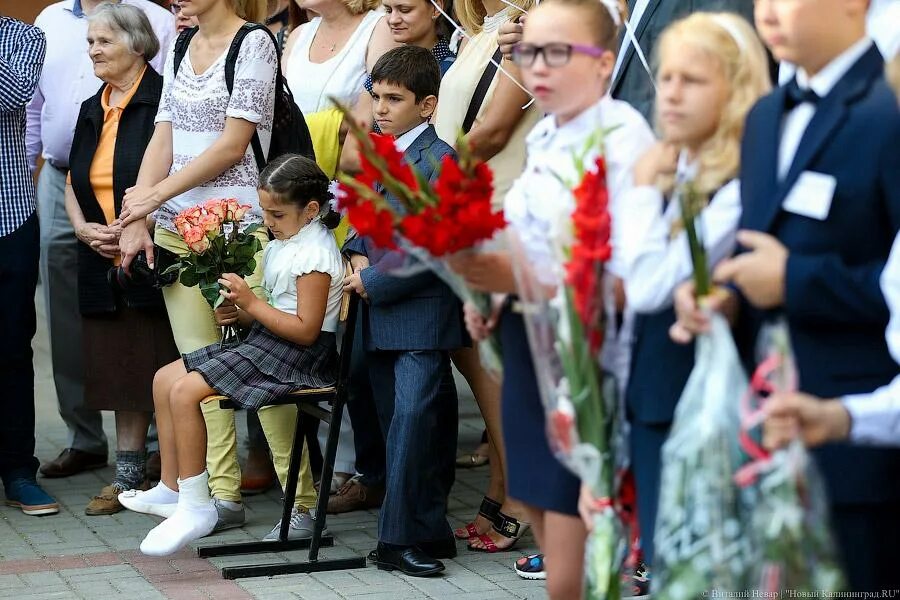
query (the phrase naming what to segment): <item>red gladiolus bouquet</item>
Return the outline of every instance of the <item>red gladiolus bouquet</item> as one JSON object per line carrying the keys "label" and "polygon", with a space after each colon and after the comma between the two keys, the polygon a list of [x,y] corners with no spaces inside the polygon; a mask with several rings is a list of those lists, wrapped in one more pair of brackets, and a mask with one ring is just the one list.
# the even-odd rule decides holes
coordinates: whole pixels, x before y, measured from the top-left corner
{"label": "red gladiolus bouquet", "polygon": [[[261,249],[261,242],[254,234],[260,225],[252,225],[242,228],[240,223],[252,206],[240,204],[233,199],[211,199],[203,204],[186,209],[175,217],[174,223],[179,234],[184,240],[189,251],[180,257],[179,261],[166,269],[163,273],[178,272],[180,283],[187,287],[199,286],[201,293],[213,309],[219,307],[225,299],[219,293],[222,288],[218,281],[223,273],[234,273],[242,277],[250,276],[256,268],[255,256]],[[222,345],[229,346],[241,341],[236,326],[224,326],[223,330]]]}
{"label": "red gladiolus bouquet", "polygon": [[[460,138],[458,145],[458,160],[446,155],[440,165],[439,178],[431,184],[418,171],[405,162],[392,137],[373,133],[367,133],[355,124],[347,109],[336,103],[345,113],[345,119],[360,145],[361,172],[355,176],[340,174],[339,205],[358,234],[370,238],[378,247],[397,249],[407,254],[418,264],[398,269],[397,273],[405,272],[410,274],[421,268],[431,269],[464,301],[474,303],[485,316],[490,315],[490,295],[470,290],[461,278],[450,270],[443,259],[454,253],[471,249],[488,240],[507,226],[502,211],[495,211],[490,203],[493,193],[493,174],[485,163],[474,158],[465,140]],[[499,346],[493,340],[479,345],[482,359],[486,367],[495,372],[500,372]]]}
{"label": "red gladiolus bouquet", "polygon": [[585,599],[619,599],[620,573],[627,548],[624,521],[632,521],[631,511],[626,510],[620,497],[622,469],[621,432],[615,381],[603,373],[600,364],[605,319],[603,287],[605,264],[611,257],[609,199],[606,164],[602,155],[591,160],[602,146],[602,136],[594,137],[575,161],[578,184],[561,181],[572,195],[575,206],[549,244],[560,262],[559,283],[547,301],[547,280],[539,284],[530,280],[527,267],[517,271],[525,319],[541,392],[547,414],[548,439],[557,457],[587,485],[591,487],[597,503],[593,529],[587,541],[585,572]]}

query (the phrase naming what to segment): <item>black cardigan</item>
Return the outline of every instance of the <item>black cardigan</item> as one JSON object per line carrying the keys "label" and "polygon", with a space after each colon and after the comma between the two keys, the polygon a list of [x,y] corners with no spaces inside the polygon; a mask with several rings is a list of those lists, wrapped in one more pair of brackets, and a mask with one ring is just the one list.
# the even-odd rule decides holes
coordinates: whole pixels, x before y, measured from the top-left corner
{"label": "black cardigan", "polygon": [[[120,214],[125,190],[135,184],[146,148],[154,131],[154,122],[162,92],[163,78],[148,65],[139,85],[128,105],[124,109],[120,118],[114,152],[113,187],[116,216]],[[90,183],[90,168],[97,148],[104,119],[101,97],[106,84],[97,93],[82,104],[75,130],[73,143],[69,159],[71,182],[75,195],[87,222],[105,223],[105,218]],[[83,242],[79,242],[78,265],[78,290],[80,311],[85,315],[116,312],[116,296],[107,281],[107,274],[114,262],[99,255]],[[157,308],[163,306],[160,291],[149,287],[140,287],[129,291],[124,298],[128,305],[138,308]]]}

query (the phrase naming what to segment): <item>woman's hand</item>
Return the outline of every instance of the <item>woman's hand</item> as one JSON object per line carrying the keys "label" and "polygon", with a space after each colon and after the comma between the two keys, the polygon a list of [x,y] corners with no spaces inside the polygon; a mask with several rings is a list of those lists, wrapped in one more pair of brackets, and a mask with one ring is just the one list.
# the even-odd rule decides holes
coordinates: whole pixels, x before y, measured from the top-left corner
{"label": "woman's hand", "polygon": [[135,256],[142,250],[145,252],[148,265],[151,269],[155,266],[154,244],[143,219],[140,219],[125,226],[121,231],[121,235],[119,241],[119,249],[122,256],[122,266],[130,276],[130,265]]}
{"label": "woman's hand", "polygon": [[246,311],[249,310],[250,306],[260,300],[251,290],[244,279],[233,273],[224,273],[218,281],[226,289],[220,290],[220,295],[238,307]]}
{"label": "woman's hand", "polygon": [[511,57],[513,47],[521,41],[523,33],[523,28],[527,16],[523,14],[514,21],[508,21],[502,24],[499,29],[499,35],[498,40],[500,49],[503,56],[507,58]]}
{"label": "woman's hand", "polygon": [[232,325],[238,322],[238,308],[233,302],[226,300],[219,307],[214,310],[214,314],[217,325],[222,326]]}
{"label": "woman's hand", "polygon": [[679,150],[673,143],[659,142],[653,146],[635,163],[634,172],[634,182],[636,186],[655,186],[660,176],[667,175],[674,176],[677,166]]}
{"label": "woman's hand", "polygon": [[117,228],[113,228],[97,223],[85,223],[75,229],[76,237],[96,252],[106,258],[113,258],[119,253],[118,244],[118,237],[121,230]]}
{"label": "woman's hand", "polygon": [[123,207],[121,212],[119,218],[125,225],[141,220],[161,206],[167,200],[160,192],[157,186],[149,186],[139,184],[127,189],[123,201]]}

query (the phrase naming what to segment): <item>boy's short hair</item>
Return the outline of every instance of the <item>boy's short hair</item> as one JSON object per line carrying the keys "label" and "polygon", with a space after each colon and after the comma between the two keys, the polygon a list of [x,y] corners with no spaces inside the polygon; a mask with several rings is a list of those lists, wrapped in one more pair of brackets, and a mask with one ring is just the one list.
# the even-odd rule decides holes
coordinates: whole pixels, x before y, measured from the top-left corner
{"label": "boy's short hair", "polygon": [[371,72],[371,77],[373,84],[383,82],[402,86],[414,94],[416,103],[429,96],[437,96],[439,91],[441,75],[438,63],[431,51],[421,47],[410,45],[405,45],[391,50],[382,55],[376,63]]}

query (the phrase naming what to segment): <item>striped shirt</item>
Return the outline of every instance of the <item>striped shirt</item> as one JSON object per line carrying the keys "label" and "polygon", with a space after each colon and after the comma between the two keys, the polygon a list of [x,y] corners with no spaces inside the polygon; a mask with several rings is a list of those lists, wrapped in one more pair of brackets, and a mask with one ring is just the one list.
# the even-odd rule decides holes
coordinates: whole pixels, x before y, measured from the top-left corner
{"label": "striped shirt", "polygon": [[32,215],[35,209],[35,191],[31,172],[26,159],[25,143],[26,121],[26,107],[32,98],[41,73],[46,49],[45,35],[38,28],[7,17],[0,16],[0,237],[13,233]]}

